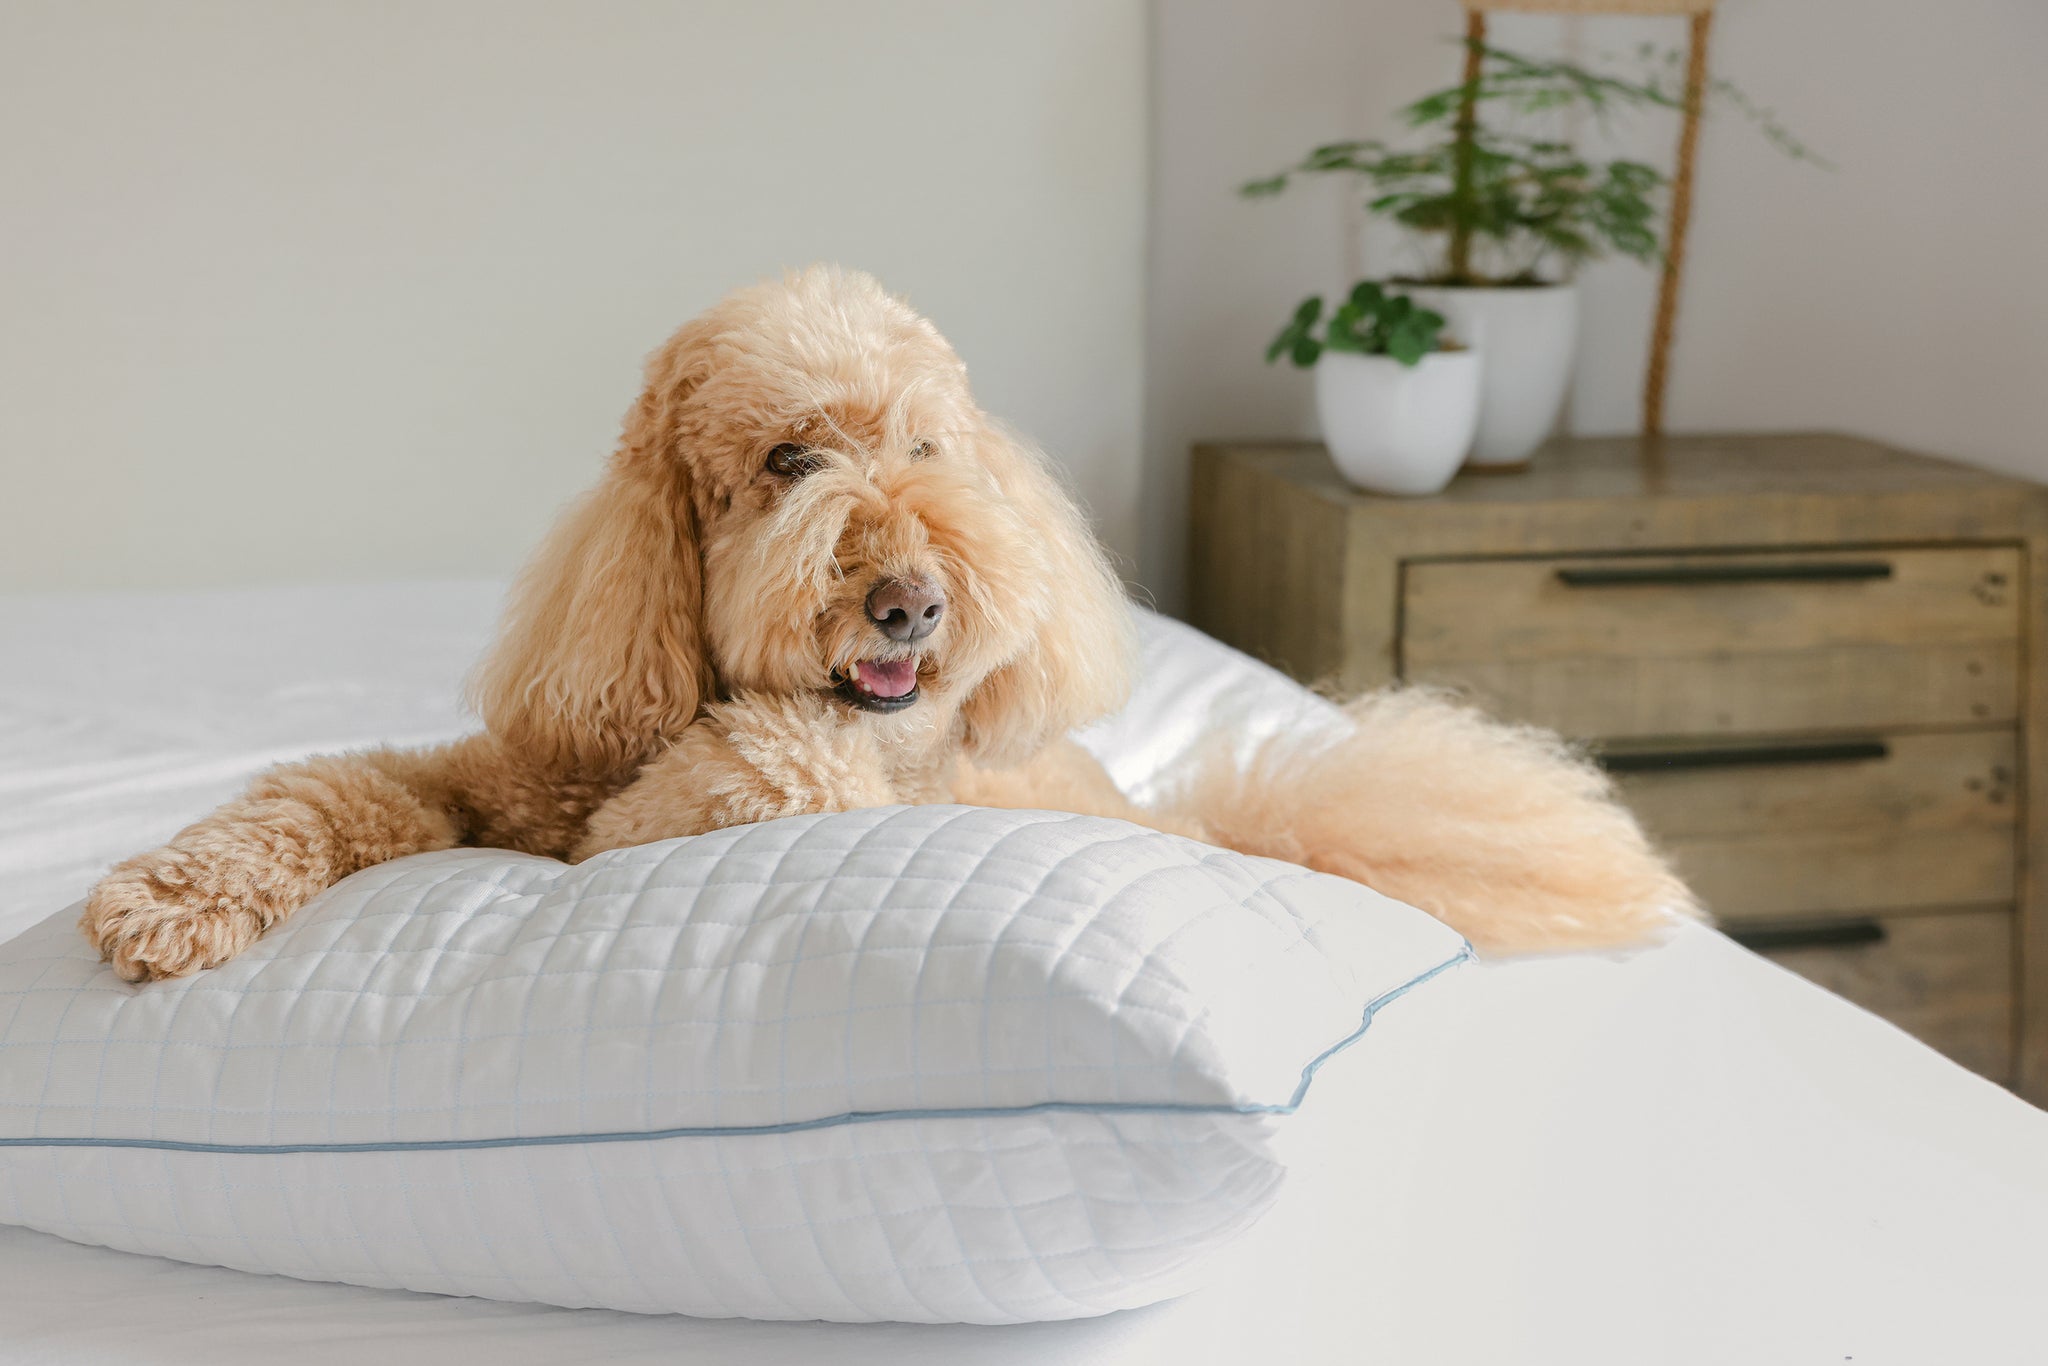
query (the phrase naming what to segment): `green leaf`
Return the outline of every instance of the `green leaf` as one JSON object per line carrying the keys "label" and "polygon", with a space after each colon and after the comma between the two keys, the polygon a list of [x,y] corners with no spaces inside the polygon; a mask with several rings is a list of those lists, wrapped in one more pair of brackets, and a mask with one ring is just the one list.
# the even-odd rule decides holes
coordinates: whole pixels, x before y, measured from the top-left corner
{"label": "green leaf", "polygon": [[[1685,107],[1673,50],[1652,47],[1638,52],[1634,70],[1611,73],[1561,59],[1528,56],[1483,44],[1465,48],[1480,57],[1478,79],[1431,91],[1398,111],[1414,132],[1411,145],[1393,146],[1374,140],[1332,141],[1312,149],[1296,166],[1239,189],[1251,197],[1278,193],[1295,173],[1347,174],[1365,181],[1365,208],[1423,237],[1464,241],[1484,248],[1480,272],[1466,266],[1463,278],[1530,279],[1539,263],[1591,261],[1610,254],[1652,260],[1659,250],[1667,177],[1656,165],[1626,158],[1604,161],[1586,157],[1556,135],[1559,111],[1572,111],[1601,129],[1632,110],[1668,115]],[[1731,106],[1778,148],[1796,159],[1820,162],[1778,123],[1772,110],[1718,79],[1708,90],[1715,107]],[[1389,321],[1361,298],[1360,336],[1376,348]],[[1421,272],[1428,278],[1450,278],[1449,261],[1441,255]],[[1477,111],[1476,125],[1462,130],[1455,123],[1467,103]]]}
{"label": "green leaf", "polygon": [[1303,165],[1340,164],[1354,158],[1363,152],[1379,150],[1380,144],[1370,140],[1352,140],[1322,145],[1313,149],[1305,160]]}
{"label": "green leaf", "polygon": [[1390,335],[1387,341],[1386,353],[1404,366],[1414,366],[1432,349],[1430,341],[1411,329],[1402,329]]}
{"label": "green leaf", "polygon": [[1304,335],[1295,342],[1292,354],[1293,363],[1303,368],[1313,367],[1319,358],[1322,350],[1322,344],[1311,337]]}
{"label": "green leaf", "polygon": [[1320,296],[1310,296],[1297,305],[1289,320],[1267,348],[1265,358],[1268,364],[1275,363],[1282,354],[1294,353],[1297,364],[1313,364],[1313,356],[1306,362],[1299,360],[1302,343],[1310,339],[1310,330],[1320,314],[1323,304]]}

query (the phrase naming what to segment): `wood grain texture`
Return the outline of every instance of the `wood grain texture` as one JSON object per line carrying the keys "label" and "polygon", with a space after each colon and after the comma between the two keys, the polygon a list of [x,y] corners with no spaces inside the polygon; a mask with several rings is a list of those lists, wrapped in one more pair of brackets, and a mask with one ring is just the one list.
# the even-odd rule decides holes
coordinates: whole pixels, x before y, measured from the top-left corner
{"label": "wood grain texture", "polygon": [[[1470,690],[1501,711],[1586,737],[1761,731],[1846,726],[1944,725],[2011,720],[2017,713],[2020,553],[2006,546],[1938,549],[1861,548],[1853,551],[1428,562],[1406,566],[1401,657],[1405,677]],[[1859,580],[1752,580],[1584,587],[1570,585],[1559,574],[1580,569],[1700,569],[1741,572],[1879,564],[1890,576]]]}
{"label": "wood grain texture", "polygon": [[[1973,828],[2013,829],[2018,805],[2019,737],[2011,728],[1883,735],[1888,754],[1877,759],[1685,768],[1624,772],[1617,783],[1644,824],[1664,839],[1745,837],[1787,833],[1857,832],[1871,829],[1937,831]],[[1839,736],[1766,737],[1745,743],[1744,748],[1771,742],[1825,741]],[[1729,746],[1694,742],[1680,751],[1712,754]]]}
{"label": "wood grain texture", "polygon": [[2015,833],[2008,826],[1930,831],[1825,832],[1668,840],[1663,845],[1683,876],[1718,919],[1731,924],[1790,917],[1842,917],[1875,910],[1907,910],[1945,904],[2010,904],[2016,889]]}
{"label": "wood grain texture", "polygon": [[[1580,503],[1632,512],[1655,504],[1685,504],[1724,498],[1811,496],[1830,502],[1868,497],[1987,495],[1998,502],[2039,491],[2025,480],[1929,458],[1841,432],[1678,435],[1654,442],[1630,437],[1570,437],[1550,441],[1535,455],[1527,472],[1511,476],[1463,474],[1441,493],[1425,500],[1388,497],[1358,492],[1343,481],[1319,441],[1295,440],[1204,443],[1195,449],[1266,470],[1270,475],[1343,504],[1375,505],[1400,510],[1400,515],[1451,518],[1478,507]],[[2001,517],[2010,532],[2020,530],[2009,509]]]}
{"label": "wood grain texture", "polygon": [[1343,652],[1344,577],[1349,521],[1346,510],[1292,484],[1272,480],[1239,465],[1198,460],[1191,492],[1191,543],[1200,548],[1190,562],[1191,623],[1254,654],[1299,677],[1318,681],[1337,672]]}
{"label": "wood grain texture", "polygon": [[[1639,557],[1504,559],[1411,563],[1404,580],[1403,660],[1413,669],[1462,662],[1513,662],[1567,658],[1702,658],[1854,646],[2013,645],[2019,640],[2020,552],[2013,548],[1894,549],[1875,547],[1860,550]],[[1888,568],[1888,577],[1844,580],[1757,579],[1576,587],[1560,576],[1575,570],[1689,570],[1748,573],[1866,567]]]}
{"label": "wood grain texture", "polygon": [[[2029,483],[1830,432],[1554,440],[1522,475],[1463,476],[1432,499],[1384,498],[1350,490],[1316,442],[1245,442],[1197,447],[1191,598],[1197,624],[1304,679],[1358,691],[1406,677],[1454,683],[1503,709],[1583,737],[1649,743],[1873,731],[1895,742],[1896,781],[1871,771],[1869,793],[1771,782],[1744,799],[1725,787],[1696,786],[1680,857],[1751,872],[1701,875],[1731,905],[1803,906],[1808,914],[1839,915],[1909,897],[2015,896],[2019,1054],[2003,1053],[2028,1098],[2048,1104],[2048,856],[2048,802],[2031,799],[2048,767],[2048,493]],[[1875,548],[1903,558],[1891,585],[1828,583],[1744,607],[1728,585],[1717,604],[1556,618],[1548,598],[1505,610],[1476,589],[1432,622],[1414,612],[1407,585],[1423,575],[1422,602],[1443,601],[1427,578],[1441,561],[1490,561],[1506,584],[1538,557],[1641,563],[1719,553],[1776,557],[1862,555]],[[2016,735],[2010,826],[1968,818],[1951,780],[1988,757],[1987,733]],[[1776,853],[1742,834],[1751,817],[1780,824]],[[1907,751],[1906,736],[1949,733],[1954,752]],[[1686,799],[1646,795],[1651,824],[1668,823]],[[1823,899],[1816,867],[1836,867],[1849,891]],[[1803,797],[1815,806],[1803,825],[1791,819]]]}
{"label": "wood grain texture", "polygon": [[2048,502],[2037,501],[2030,508],[2036,520],[2028,545],[2027,577],[2025,683],[2027,726],[2023,733],[2022,804],[2019,911],[2016,972],[2020,1006],[2015,1086],[2021,1094],[2038,1105],[2048,1106]]}
{"label": "wood grain texture", "polygon": [[1882,943],[1843,947],[1785,949],[1768,952],[1765,956],[1887,1019],[1978,1073],[2008,1084],[2014,1076],[2014,916],[2003,908],[1943,914],[1879,916],[1887,934]]}
{"label": "wood grain texture", "polygon": [[1864,646],[1743,654],[1707,652],[1687,657],[1587,657],[1521,662],[1456,663],[1403,669],[1406,680],[1453,688],[1502,715],[1539,723],[1582,739],[1798,732],[1842,728],[1880,729],[2012,722],[2018,716],[2018,644],[1998,646]]}

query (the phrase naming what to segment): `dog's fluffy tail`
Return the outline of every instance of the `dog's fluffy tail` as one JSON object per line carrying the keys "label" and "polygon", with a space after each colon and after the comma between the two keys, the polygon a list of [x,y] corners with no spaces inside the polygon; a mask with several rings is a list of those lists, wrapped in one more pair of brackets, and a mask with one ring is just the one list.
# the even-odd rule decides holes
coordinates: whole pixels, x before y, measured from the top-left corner
{"label": "dog's fluffy tail", "polygon": [[1318,731],[1289,731],[1263,741],[1248,758],[1221,744],[1195,762],[1166,804],[1199,819],[1211,840],[1242,852],[1280,858],[1355,880],[1438,916],[1487,953],[1514,953],[1635,943],[1653,938],[1679,918],[1700,915],[1697,903],[1614,795],[1608,776],[1549,731],[1500,723],[1427,690],[1399,689],[1367,695],[1343,707],[1341,719]]}

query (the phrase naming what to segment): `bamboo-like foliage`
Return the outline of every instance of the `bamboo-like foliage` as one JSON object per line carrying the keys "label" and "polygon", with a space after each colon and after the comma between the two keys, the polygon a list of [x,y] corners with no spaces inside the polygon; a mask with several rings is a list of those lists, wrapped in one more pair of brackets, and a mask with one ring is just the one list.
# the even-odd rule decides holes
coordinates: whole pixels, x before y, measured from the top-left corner
{"label": "bamboo-like foliage", "polygon": [[[1635,110],[1682,112],[1685,102],[1679,53],[1639,48],[1646,74],[1634,79],[1598,72],[1569,61],[1533,58],[1474,41],[1470,78],[1417,99],[1401,111],[1402,122],[1426,136],[1419,146],[1395,147],[1378,140],[1347,140],[1316,147],[1296,165],[1240,187],[1248,198],[1279,194],[1296,175],[1340,173],[1363,177],[1370,187],[1368,211],[1390,217],[1441,251],[1423,277],[1440,284],[1532,283],[1610,254],[1654,261],[1660,251],[1660,216],[1667,177],[1657,167],[1630,159],[1599,161],[1582,156],[1570,142],[1522,131],[1528,124],[1574,109],[1598,123]],[[1713,95],[1747,115],[1781,151],[1800,159],[1819,161],[1767,112],[1726,82],[1714,82]],[[1484,247],[1489,269],[1473,266],[1473,245]]]}

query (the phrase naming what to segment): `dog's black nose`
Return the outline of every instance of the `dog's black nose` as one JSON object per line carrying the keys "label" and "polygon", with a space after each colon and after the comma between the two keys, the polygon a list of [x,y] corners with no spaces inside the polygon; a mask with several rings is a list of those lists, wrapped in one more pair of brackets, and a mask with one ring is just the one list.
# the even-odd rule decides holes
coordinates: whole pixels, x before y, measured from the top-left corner
{"label": "dog's black nose", "polygon": [[870,593],[866,602],[867,613],[880,631],[891,639],[900,642],[917,641],[929,636],[936,628],[945,610],[945,597],[936,585],[923,578],[882,580]]}

